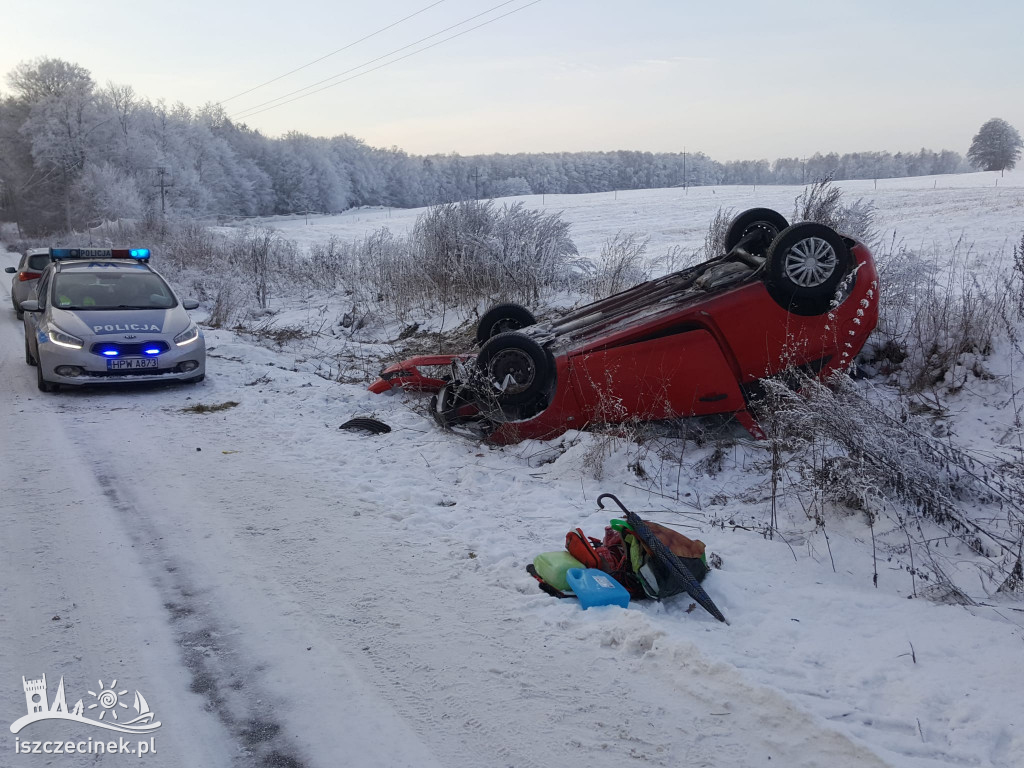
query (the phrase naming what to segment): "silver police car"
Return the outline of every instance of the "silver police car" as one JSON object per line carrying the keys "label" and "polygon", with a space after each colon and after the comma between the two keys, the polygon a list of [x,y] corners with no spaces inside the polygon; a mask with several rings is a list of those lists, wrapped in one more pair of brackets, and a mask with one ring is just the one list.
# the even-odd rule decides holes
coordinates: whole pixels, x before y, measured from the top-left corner
{"label": "silver police car", "polygon": [[26,363],[37,366],[38,386],[42,392],[53,392],[61,385],[75,386],[113,383],[175,380],[196,383],[205,378],[205,340],[202,332],[185,311],[199,307],[195,300],[179,300],[166,281],[148,265],[149,249],[50,248],[52,263],[42,272],[36,297],[20,303],[24,316]]}

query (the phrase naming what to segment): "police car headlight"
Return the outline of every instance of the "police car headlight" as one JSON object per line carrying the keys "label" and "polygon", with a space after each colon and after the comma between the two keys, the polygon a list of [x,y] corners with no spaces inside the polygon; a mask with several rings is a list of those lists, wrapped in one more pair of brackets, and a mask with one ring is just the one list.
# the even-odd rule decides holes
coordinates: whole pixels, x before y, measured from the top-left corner
{"label": "police car headlight", "polygon": [[80,349],[84,346],[84,342],[80,339],[63,331],[55,326],[51,326],[48,335],[49,340],[55,344],[62,347],[74,349]]}
{"label": "police car headlight", "polygon": [[174,341],[177,346],[184,346],[194,342],[199,338],[199,331],[198,326],[193,323],[186,330],[174,337]]}

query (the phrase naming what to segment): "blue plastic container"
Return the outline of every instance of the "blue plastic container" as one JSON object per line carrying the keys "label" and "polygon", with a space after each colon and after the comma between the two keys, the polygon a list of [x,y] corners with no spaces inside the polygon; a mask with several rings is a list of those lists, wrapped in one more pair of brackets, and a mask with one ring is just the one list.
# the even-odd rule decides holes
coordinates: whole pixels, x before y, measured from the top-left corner
{"label": "blue plastic container", "polygon": [[569,586],[578,598],[581,606],[584,610],[590,607],[609,605],[617,605],[627,608],[630,598],[628,591],[611,576],[600,570],[590,568],[586,569],[574,568],[567,571],[566,576]]}

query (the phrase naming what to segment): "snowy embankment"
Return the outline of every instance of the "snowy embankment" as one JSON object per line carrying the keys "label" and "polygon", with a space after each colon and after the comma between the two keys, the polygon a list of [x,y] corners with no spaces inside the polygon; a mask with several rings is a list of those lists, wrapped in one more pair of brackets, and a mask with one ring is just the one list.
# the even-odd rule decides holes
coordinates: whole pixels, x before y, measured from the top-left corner
{"label": "snowy embankment", "polygon": [[[341,355],[358,368],[357,343],[329,335],[281,346],[224,330],[209,331],[209,378],[197,387],[40,394],[22,360],[20,326],[10,312],[0,318],[0,383],[7,393],[0,417],[5,439],[0,484],[5,605],[13,607],[0,626],[9,721],[23,714],[20,677],[47,671],[81,692],[105,674],[132,676],[164,719],[156,765],[378,766],[621,765],[630,759],[663,766],[1021,766],[1022,603],[947,605],[912,598],[912,578],[898,562],[881,562],[875,589],[870,533],[857,513],[836,514],[820,529],[788,498],[774,539],[741,527],[767,514],[764,450],[741,435],[718,457],[713,446],[684,445],[675,455],[641,457],[680,483],[662,498],[629,468],[644,450],[622,439],[570,434],[561,443],[494,448],[440,431],[425,413],[422,395],[371,396],[362,383],[342,384],[321,378],[322,360]],[[559,549],[571,527],[599,536],[610,515],[593,503],[600,492],[615,492],[629,507],[705,541],[724,563],[704,584],[733,625],[722,625],[684,599],[585,612],[541,593],[523,568],[539,552]],[[881,225],[909,243],[975,242],[974,254],[1007,258],[1020,235],[1024,180],[977,175],[843,184],[848,195],[875,200]],[[650,234],[652,256],[673,245],[695,250],[718,207],[773,206],[788,214],[799,188],[654,190],[545,199],[547,209],[563,210],[584,256],[620,230]],[[950,432],[994,453],[1003,452],[1005,378],[986,382],[987,404],[968,390],[950,399]],[[417,212],[359,211],[328,219],[274,223],[291,238],[357,237],[379,226],[409,227]],[[274,320],[281,329],[324,317],[332,328],[346,308],[330,303],[315,308],[286,296]],[[373,437],[336,429],[350,417],[369,413],[392,425],[392,433]],[[196,404],[238,404],[206,414],[182,410]],[[14,751],[5,729],[0,754]]]}

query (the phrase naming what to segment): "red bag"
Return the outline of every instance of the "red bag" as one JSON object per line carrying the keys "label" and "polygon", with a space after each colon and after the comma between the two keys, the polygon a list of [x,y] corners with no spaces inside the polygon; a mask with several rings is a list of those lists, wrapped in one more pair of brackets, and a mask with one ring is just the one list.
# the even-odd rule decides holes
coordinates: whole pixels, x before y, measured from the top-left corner
{"label": "red bag", "polygon": [[593,568],[608,572],[614,567],[614,561],[609,551],[599,540],[587,537],[579,527],[567,533],[565,546],[567,551],[586,568]]}

